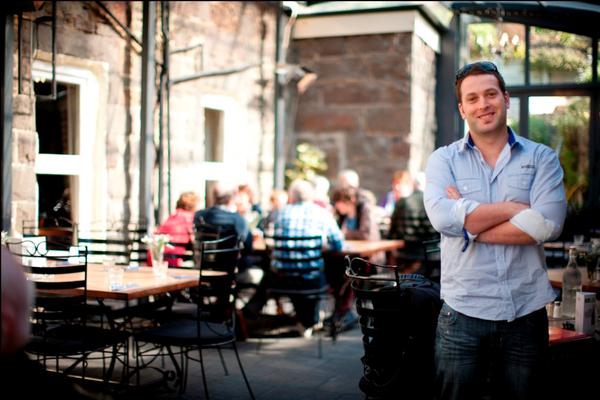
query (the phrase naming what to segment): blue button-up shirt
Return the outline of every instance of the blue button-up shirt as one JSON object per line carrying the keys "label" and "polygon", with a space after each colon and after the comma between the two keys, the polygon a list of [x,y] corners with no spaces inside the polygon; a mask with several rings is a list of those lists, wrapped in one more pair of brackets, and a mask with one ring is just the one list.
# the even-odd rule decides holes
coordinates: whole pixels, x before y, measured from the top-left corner
{"label": "blue button-up shirt", "polygon": [[[544,225],[549,232],[547,238],[552,239],[560,235],[566,213],[566,201],[563,183],[563,172],[555,152],[548,147],[518,136],[509,128],[507,142],[493,168],[488,165],[468,134],[462,139],[436,150],[429,159],[426,171],[427,180],[424,199],[426,210],[432,224],[441,234],[441,297],[454,309],[466,315],[487,320],[513,320],[543,307],[555,298],[547,276],[543,243],[539,242],[534,245],[506,245],[472,242],[465,249],[464,218],[482,203],[494,203],[508,201],[526,203],[543,217]],[[458,200],[449,199],[444,190],[449,186],[455,186],[463,197]],[[532,226],[527,229],[517,226],[533,237],[537,227]]]}
{"label": "blue button-up shirt", "polygon": [[[343,235],[332,214],[322,207],[310,202],[302,202],[287,205],[277,212],[274,223],[274,232],[275,236],[292,236],[296,237],[319,236],[323,238],[323,241],[328,243],[328,247],[333,250],[342,250],[344,239]],[[290,263],[290,265],[273,260],[273,268],[298,268],[297,263]],[[302,266],[304,268],[323,268],[323,260],[319,259]],[[306,243],[302,242],[293,242],[287,243],[291,246],[313,246],[316,244],[308,241]],[[278,251],[277,255],[280,257],[294,257],[288,252]],[[309,253],[305,257],[312,257],[318,255]]]}

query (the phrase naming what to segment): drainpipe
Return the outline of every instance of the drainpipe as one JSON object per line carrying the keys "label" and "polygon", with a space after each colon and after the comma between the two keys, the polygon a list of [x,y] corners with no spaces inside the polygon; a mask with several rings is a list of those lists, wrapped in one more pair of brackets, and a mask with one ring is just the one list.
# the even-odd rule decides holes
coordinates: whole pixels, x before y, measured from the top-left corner
{"label": "drainpipe", "polygon": [[[275,89],[274,128],[275,132],[274,149],[274,188],[279,189],[284,189],[284,174],[285,162],[284,145],[285,121],[284,76],[277,72],[276,66],[275,76]],[[283,46],[284,32],[284,14],[282,8],[282,2],[278,2],[276,26],[276,41],[275,66],[284,64],[285,58]]]}
{"label": "drainpipe", "polygon": [[13,15],[9,13],[2,15],[2,42],[4,43],[1,55],[2,75],[2,96],[0,105],[2,114],[2,141],[3,143],[2,162],[2,231],[11,232],[12,184],[12,122],[13,116],[12,112],[13,76]]}
{"label": "drainpipe", "polygon": [[153,228],[154,222],[154,213],[152,187],[152,179],[154,168],[155,155],[154,136],[153,113],[155,78],[155,53],[156,7],[155,2],[143,2],[143,35],[142,40],[143,46],[142,53],[141,110],[140,115],[141,121],[140,136],[139,211],[139,220],[141,224],[146,223],[149,234]]}

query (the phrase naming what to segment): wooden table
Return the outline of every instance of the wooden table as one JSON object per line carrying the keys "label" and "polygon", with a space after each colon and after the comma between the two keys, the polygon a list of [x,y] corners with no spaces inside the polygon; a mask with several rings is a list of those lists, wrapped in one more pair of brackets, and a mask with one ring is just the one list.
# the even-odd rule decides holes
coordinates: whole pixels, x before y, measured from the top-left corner
{"label": "wooden table", "polygon": [[[199,271],[195,269],[168,268],[167,277],[162,278],[156,277],[151,267],[143,267],[129,268],[125,269],[123,281],[125,288],[118,290],[110,290],[108,283],[108,273],[103,265],[91,264],[88,267],[88,297],[93,298],[129,300],[141,298],[159,294],[171,292],[193,287],[198,286],[199,282]],[[207,277],[224,275],[224,272],[212,271],[202,271],[202,275]]]}
{"label": "wooden table", "polygon": [[593,335],[565,329],[559,326],[555,326],[549,325],[549,345],[552,346],[565,343],[570,343],[574,341],[583,340],[588,340],[592,338]]}
{"label": "wooden table", "polygon": [[[588,277],[587,268],[585,267],[578,267],[581,273],[582,279],[582,290],[588,292],[594,292],[598,294],[600,293],[600,282],[596,281],[592,283]],[[549,268],[547,271],[552,287],[562,289],[562,276],[565,268]]]}
{"label": "wooden table", "polygon": [[[324,250],[323,254],[337,256],[344,256],[368,258],[374,254],[382,251],[384,252],[404,248],[404,240],[344,240],[344,246],[340,251]],[[260,254],[263,254],[268,251],[267,243],[264,238],[257,237],[253,243],[253,251]]]}
{"label": "wooden table", "polygon": [[343,249],[339,251],[330,251],[330,255],[356,257],[367,258],[379,252],[384,252],[391,251],[403,248],[405,244],[403,240],[377,240],[373,241],[369,240],[345,240]]}
{"label": "wooden table", "polygon": [[[155,275],[152,267],[129,267],[123,266],[124,270],[123,279],[123,289],[113,290],[109,287],[107,266],[96,264],[88,264],[87,289],[87,297],[93,299],[112,299],[128,301],[165,293],[177,291],[184,289],[198,286],[199,282],[199,271],[195,269],[169,268],[167,272],[167,276],[162,278]],[[226,272],[202,270],[202,277],[221,276]],[[55,279],[61,279],[59,274]]]}

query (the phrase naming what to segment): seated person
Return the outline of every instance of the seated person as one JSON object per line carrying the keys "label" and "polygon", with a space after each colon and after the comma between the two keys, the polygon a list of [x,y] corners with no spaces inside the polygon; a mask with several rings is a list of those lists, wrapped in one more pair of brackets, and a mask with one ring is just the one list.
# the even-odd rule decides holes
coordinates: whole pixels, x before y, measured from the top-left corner
{"label": "seated person", "polygon": [[391,219],[388,239],[401,239],[405,241],[405,248],[400,251],[396,255],[400,264],[404,264],[403,267],[413,269],[418,267],[419,261],[423,256],[422,241],[437,238],[439,235],[432,226],[426,214],[423,198],[423,192],[417,188],[415,181],[410,175],[410,179],[406,181],[407,186],[403,191],[406,197],[401,197],[396,203]]}
{"label": "seated person", "polygon": [[392,187],[381,200],[379,204],[385,211],[386,216],[391,216],[398,200],[410,196],[415,189],[415,183],[409,171],[405,170],[399,170],[394,173],[392,179]]}
{"label": "seated person", "polygon": [[[340,187],[335,189],[332,195],[332,201],[334,205],[337,222],[346,240],[380,240],[381,237],[378,225],[373,217],[373,206],[359,200],[358,193],[356,189],[349,187]],[[385,253],[379,253],[371,257],[372,262],[381,264],[385,262]]]}
{"label": "seated person", "polygon": [[325,177],[320,175],[316,175],[309,181],[314,185],[315,189],[315,198],[314,202],[318,205],[328,210],[328,211],[332,211],[331,201],[328,194],[330,189],[330,184],[329,180]]}
{"label": "seated person", "polygon": [[[326,238],[329,246],[333,250],[341,250],[343,246],[343,235],[331,214],[313,202],[314,198],[314,189],[312,184],[304,180],[296,180],[289,186],[289,197],[290,203],[284,207],[277,213],[274,224],[275,236],[320,236]],[[262,308],[266,302],[266,285],[278,286],[282,283],[278,281],[278,271],[287,267],[280,262],[273,261],[271,266],[272,272],[259,288],[256,294],[249,302],[244,309],[244,316],[255,317]],[[318,321],[318,299],[292,298],[297,319],[305,329],[305,333],[312,332],[312,328]],[[322,287],[325,282],[323,268],[319,270],[312,270],[300,276],[296,288],[309,289]],[[319,263],[322,267],[322,260],[316,261],[312,260],[310,267],[314,267],[313,263]]]}
{"label": "seated person", "polygon": [[[350,187],[337,187],[332,194],[332,200],[335,209],[337,222],[340,227],[342,232],[347,240],[380,240],[381,238],[379,227],[374,217],[373,210],[375,206],[369,204],[359,200],[357,189]],[[348,289],[346,277],[342,268],[327,268],[327,277],[330,284],[334,291],[336,298],[335,310],[337,318],[350,322],[355,320],[355,316],[351,313],[354,296],[353,291]],[[369,261],[379,264],[384,264],[386,260],[386,256],[385,252],[378,252],[369,257]],[[343,263],[343,260],[333,261],[339,263]]]}
{"label": "seated person", "polygon": [[274,228],[274,222],[277,214],[288,202],[288,195],[286,191],[281,189],[273,189],[269,199],[271,207],[269,212],[262,222],[263,227],[266,235],[272,236]]}
{"label": "seated person", "polygon": [[235,186],[227,184],[223,182],[218,182],[213,188],[212,192],[214,204],[213,206],[196,212],[194,216],[194,225],[197,231],[201,231],[201,225],[205,223],[215,226],[234,226],[239,241],[243,244],[242,253],[242,259],[239,264],[240,270],[244,269],[248,267],[247,257],[252,250],[253,244],[253,240],[251,232],[246,221],[237,211],[235,202],[236,190]]}
{"label": "seated person", "polygon": [[348,169],[340,171],[337,179],[336,188],[350,187],[357,190],[358,199],[362,202],[372,205],[376,205],[377,202],[374,193],[369,190],[360,187],[360,179],[358,174],[355,170]]}
{"label": "seated person", "polygon": [[[172,246],[165,248],[165,258],[168,262],[170,266],[183,266],[183,258],[175,256],[185,253],[186,249],[191,249],[190,245],[193,240],[193,224],[194,212],[198,203],[198,196],[193,192],[183,192],[180,196],[176,204],[176,211],[166,219],[158,228],[157,233],[169,235],[169,240]],[[149,257],[148,261],[151,266],[151,257]]]}
{"label": "seated person", "polygon": [[244,217],[251,231],[257,229],[264,229],[261,225],[262,219],[262,210],[259,204],[254,203],[254,195],[249,185],[244,184],[238,186],[238,189],[235,200],[237,212]]}

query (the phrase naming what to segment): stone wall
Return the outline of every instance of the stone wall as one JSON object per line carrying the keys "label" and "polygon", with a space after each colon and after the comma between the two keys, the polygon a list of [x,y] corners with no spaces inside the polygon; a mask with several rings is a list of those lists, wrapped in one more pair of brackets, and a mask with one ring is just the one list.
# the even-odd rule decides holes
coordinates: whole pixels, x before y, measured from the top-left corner
{"label": "stone wall", "polygon": [[[333,182],[339,171],[348,168],[355,169],[361,177],[361,185],[371,190],[380,198],[389,189],[392,175],[395,170],[412,167],[411,159],[419,137],[427,137],[427,141],[433,141],[434,110],[427,108],[434,101],[431,90],[435,84],[435,53],[410,32],[401,33],[294,40],[291,56],[294,61],[315,71],[319,77],[308,90],[299,97],[297,113],[288,117],[296,119],[292,142],[305,141],[313,143],[326,152],[329,169],[326,176]],[[419,145],[418,154],[422,152]]]}
{"label": "stone wall", "polygon": [[[12,161],[12,186],[11,223],[12,231],[21,231],[24,221],[35,220],[37,203],[36,191],[35,158],[38,146],[34,115],[35,111],[31,78],[31,67],[28,62],[23,65],[21,71],[21,89],[19,93],[18,66],[18,60],[17,51],[13,52],[13,111],[12,132],[13,136]],[[31,24],[25,24],[23,31],[23,45],[22,50],[23,54],[29,54],[31,50],[30,36]],[[18,44],[17,21],[15,17],[14,26],[14,41],[13,45],[16,50]]]}
{"label": "stone wall", "polygon": [[[236,121],[245,128],[237,133],[234,142],[243,152],[239,158],[250,184],[262,190],[267,198],[272,184],[273,154],[273,88],[276,8],[267,2],[170,2],[170,50],[201,43],[202,47],[173,56],[171,62],[171,79],[198,72],[219,70],[251,64],[258,65],[246,71],[221,77],[207,78],[174,86],[171,93],[172,173],[172,207],[181,190],[194,190],[203,195],[201,177],[188,172],[199,170],[204,154],[203,96],[208,94],[230,99],[236,106]],[[108,220],[136,220],[138,215],[141,49],[132,39],[93,2],[74,2],[58,1],[57,6],[57,65],[73,65],[98,71],[104,68],[106,77],[99,76],[100,90],[94,158],[94,181],[103,182],[104,214]],[[15,16],[14,73],[13,211],[13,227],[20,229],[22,219],[35,219],[37,204],[35,166],[37,150],[37,135],[35,131],[35,97],[31,83],[31,67],[34,59],[51,60],[51,26],[48,21],[39,25],[34,40],[37,45],[33,52],[29,51],[29,21],[25,23],[23,57],[23,94],[17,94],[17,25]],[[138,38],[142,38],[142,2],[117,1],[103,3]],[[45,2],[43,10],[25,15],[28,19],[51,14],[51,2]],[[158,13],[157,36],[157,60],[161,60],[160,13]],[[158,144],[158,108],[155,108],[155,137]],[[156,167],[154,173],[154,193],[157,189]]]}
{"label": "stone wall", "polygon": [[436,56],[435,52],[422,41],[416,34],[412,41],[411,106],[411,132],[409,139],[411,150],[408,168],[414,174],[425,170],[428,157],[433,151],[435,147],[435,133],[437,129],[436,114]]}

